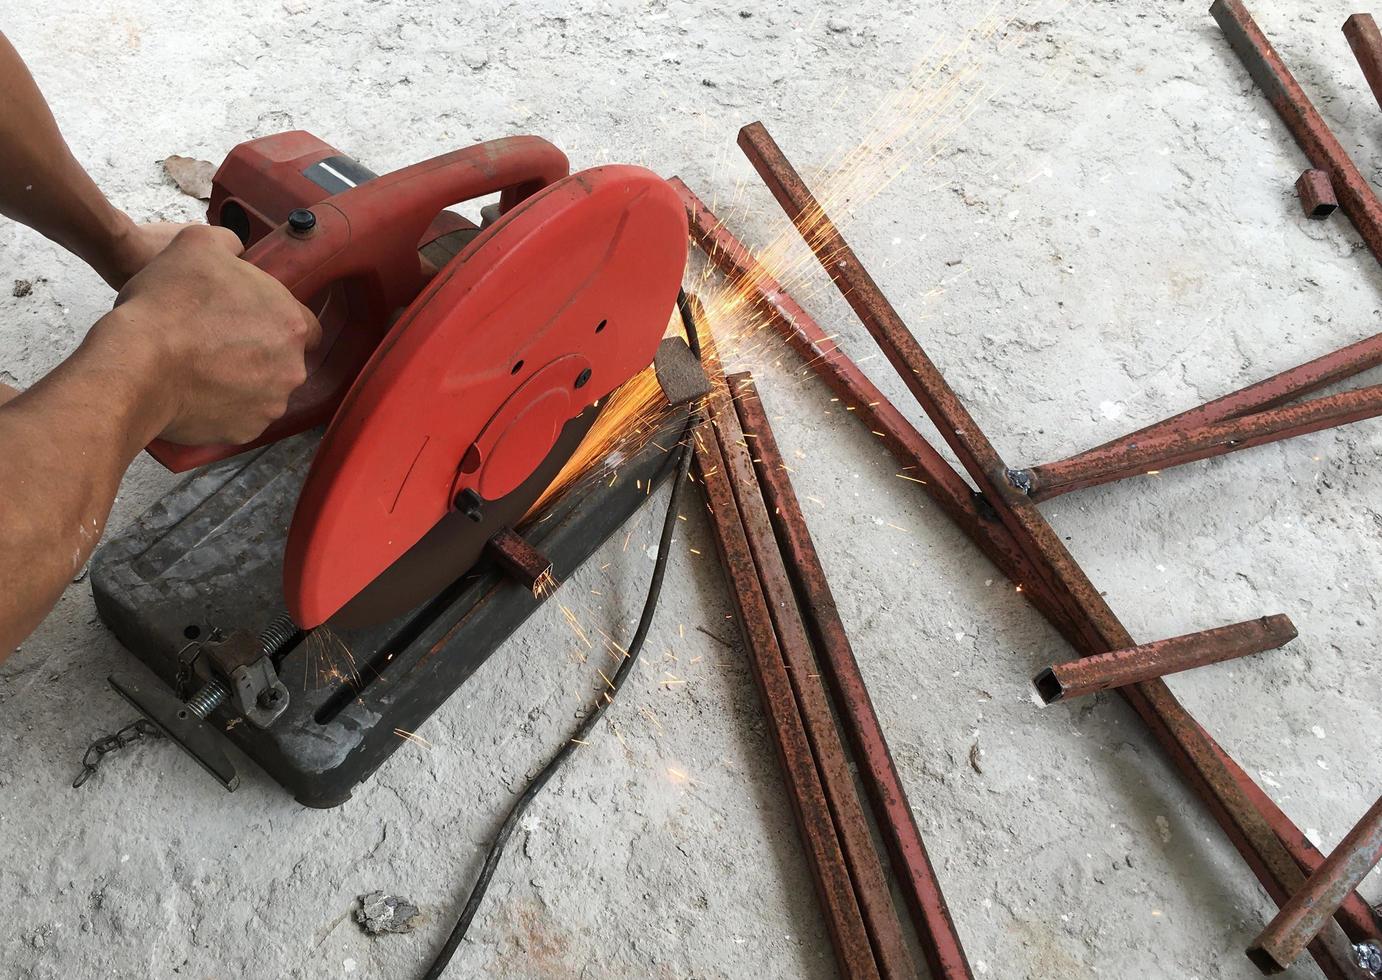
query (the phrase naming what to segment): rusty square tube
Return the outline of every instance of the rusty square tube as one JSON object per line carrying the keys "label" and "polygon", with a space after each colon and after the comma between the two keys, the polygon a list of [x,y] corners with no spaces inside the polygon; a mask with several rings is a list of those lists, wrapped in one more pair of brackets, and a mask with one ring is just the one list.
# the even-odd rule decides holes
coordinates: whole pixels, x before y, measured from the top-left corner
{"label": "rusty square tube", "polygon": [[503,527],[487,542],[486,551],[507,575],[536,595],[540,590],[540,583],[552,581],[552,562],[531,545],[520,535],[511,528]]}
{"label": "rusty square tube", "polygon": [[1248,949],[1247,956],[1266,974],[1278,973],[1289,967],[1326,924],[1344,900],[1351,894],[1382,858],[1382,798],[1379,798],[1321,865],[1292,896]]}
{"label": "rusty square tube", "polygon": [[879,980],[880,974],[833,821],[776,636],[774,625],[712,424],[705,421],[693,434],[693,452],[715,539],[754,677],[771,733],[841,975],[848,980]]}
{"label": "rusty square tube", "polygon": [[[738,143],[802,237],[997,512],[1016,543],[1074,621],[1081,634],[1080,650],[1089,656],[1136,644],[1031,500],[1009,480],[1010,471],[858,259],[761,123],[753,123],[741,129]],[[1159,678],[1120,689],[1228,835],[1273,899],[1282,904],[1304,877],[1265,814],[1242,785],[1249,780],[1176,699]],[[1340,937],[1329,931],[1311,946],[1311,953],[1329,978],[1359,976]]]}
{"label": "rusty square tube", "polygon": [[748,443],[724,381],[711,392],[709,405],[720,452],[773,624],[778,644],[797,703],[800,718],[812,750],[865,925],[870,936],[880,975],[886,980],[916,980],[917,973],[901,929],[889,883],[884,872],[841,735],[834,718],[821,673],[772,524],[769,507],[760,488]]}
{"label": "rusty square tube", "polygon": [[1382,106],[1382,36],[1372,15],[1367,13],[1356,13],[1347,18],[1342,29],[1377,102]]}
{"label": "rusty square tube", "polygon": [[1049,667],[1037,674],[1033,682],[1044,703],[1048,704],[1159,677],[1280,647],[1297,636],[1297,630],[1287,616],[1280,614],[1132,647]]}
{"label": "rusty square tube", "polygon": [[741,426],[752,450],[754,467],[781,550],[800,600],[799,605],[820,654],[818,660],[843,721],[843,727],[859,765],[859,774],[872,803],[875,819],[890,854],[893,870],[908,903],[931,975],[936,980],[960,980],[972,977],[968,960],[928,854],[838,610],[763,405],[750,374],[730,374],[727,379]]}
{"label": "rusty square tube", "polygon": [[1100,457],[1176,433],[1183,433],[1278,406],[1298,396],[1310,393],[1382,364],[1382,333],[1362,340],[1197,407],[1061,460],[1036,466],[1022,472],[1022,478],[1033,500],[1042,501],[1079,488],[1099,484],[1075,483],[1080,475],[1090,473],[1089,463]]}
{"label": "rusty square tube", "polygon": [[1067,492],[1164,470],[1181,465],[1360,421],[1382,415],[1382,385],[1374,385],[1291,405],[1282,406],[1189,429],[1164,429],[1152,435],[1124,440],[1062,462],[1036,467],[1021,474],[1029,494],[1038,500],[1054,495],[1052,488]]}
{"label": "rusty square tube", "polygon": [[1306,217],[1319,220],[1329,217],[1339,206],[1328,173],[1318,169],[1308,169],[1302,172],[1295,185],[1297,194]]}

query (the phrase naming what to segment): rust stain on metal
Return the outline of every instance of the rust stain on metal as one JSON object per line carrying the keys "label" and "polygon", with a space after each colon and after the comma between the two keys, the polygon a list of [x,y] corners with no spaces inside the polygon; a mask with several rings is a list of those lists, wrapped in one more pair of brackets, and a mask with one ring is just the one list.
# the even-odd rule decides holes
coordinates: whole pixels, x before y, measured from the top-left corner
{"label": "rust stain on metal", "polygon": [[775,633],[772,617],[758,577],[758,572],[711,423],[703,423],[693,439],[695,457],[717,545],[756,682],[770,727],[841,973],[850,980],[879,980],[880,974],[833,821]]}
{"label": "rust stain on metal", "polygon": [[1280,910],[1247,951],[1249,957],[1265,974],[1277,973],[1289,967],[1306,947],[1319,933],[1347,896],[1351,894],[1382,858],[1382,798],[1379,798],[1322,864]]}
{"label": "rust stain on metal", "polygon": [[1297,630],[1287,616],[1278,614],[1240,623],[1127,648],[1048,667],[1035,677],[1033,683],[1045,703],[1091,694],[1213,663],[1221,662],[1280,647],[1297,636]]}
{"label": "rust stain on metal", "polygon": [[889,849],[893,870],[902,887],[933,978],[949,980],[972,977],[970,967],[867,689],[779,449],[751,375],[735,374],[727,378],[743,433],[752,438],[754,468],[784,558],[801,599],[800,606],[819,651],[819,665],[838,706],[884,841]]}
{"label": "rust stain on metal", "polygon": [[[1012,481],[1000,457],[893,309],[803,182],[760,123],[751,124],[740,131],[739,144],[806,242],[1008,528],[1013,540],[1040,574],[1077,627],[1081,652],[1091,656],[1136,644],[1033,503]],[[1215,817],[1274,900],[1282,904],[1304,876],[1239,781],[1247,779],[1158,679],[1120,689]],[[1328,977],[1355,977],[1360,974],[1332,934],[1311,946],[1312,953]]]}

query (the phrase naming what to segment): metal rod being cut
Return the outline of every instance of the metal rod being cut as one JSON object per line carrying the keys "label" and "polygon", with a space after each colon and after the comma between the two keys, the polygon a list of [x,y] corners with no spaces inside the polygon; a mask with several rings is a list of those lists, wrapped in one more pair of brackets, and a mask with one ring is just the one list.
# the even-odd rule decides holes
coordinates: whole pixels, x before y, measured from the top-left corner
{"label": "metal rod being cut", "polygon": [[755,305],[759,314],[797,353],[805,363],[882,442],[902,467],[899,476],[921,485],[926,492],[1016,586],[1043,609],[1050,621],[1069,636],[1073,628],[1039,577],[986,503],[843,351],[808,312],[804,310],[752,254],[683,182],[674,177],[670,182],[681,197],[688,216],[692,236],[714,266],[727,277],[727,293]]}
{"label": "metal rod being cut", "polygon": [[1127,440],[1105,449],[1092,450],[1072,459],[1023,471],[1018,478],[1030,487],[1029,492],[1037,501],[1061,493],[1162,471],[1169,468],[1363,420],[1382,414],[1382,385],[1375,385],[1238,417],[1196,428],[1164,430],[1152,436]]}
{"label": "metal rod being cut", "polygon": [[730,374],[727,381],[740,422],[752,449],[754,468],[786,563],[819,654],[818,661],[838,707],[882,835],[890,853],[893,870],[906,896],[931,974],[937,980],[959,980],[973,975],[873,705],[850,643],[766,413],[750,374]]}
{"label": "metal rod being cut", "polygon": [[1357,13],[1352,15],[1345,21],[1342,30],[1350,45],[1376,100],[1382,107],[1382,35],[1372,15],[1367,13]]}
{"label": "metal rod being cut", "polygon": [[[887,300],[761,123],[752,123],[740,131],[739,144],[808,245],[1001,518],[1017,544],[1073,618],[1082,635],[1081,652],[1092,655],[1137,645],[1028,497],[1008,480],[1009,472],[991,444]],[[1225,764],[1227,757],[1158,678],[1120,689],[1191,785],[1198,792],[1273,899],[1282,904],[1305,877],[1266,818],[1240,784],[1247,774]],[[1310,950],[1328,977],[1361,977],[1340,937],[1328,932]]]}
{"label": "metal rod being cut", "polygon": [[509,527],[503,527],[487,542],[486,550],[505,573],[536,595],[544,583],[552,582],[552,562],[529,544],[523,537]]}
{"label": "metal rod being cut", "polygon": [[1272,408],[1360,373],[1382,363],[1382,334],[1377,334],[1207,403],[1059,461],[1040,465],[1024,471],[1023,478],[1033,499],[1040,501],[1077,489],[1071,475],[1083,472],[1092,461],[1174,433],[1181,433]]}
{"label": "metal rod being cut", "polygon": [[841,974],[848,980],[879,980],[880,974],[812,752],[801,719],[754,560],[712,425],[706,422],[692,435],[695,458],[717,546],[729,585],[751,667],[770,728]]}
{"label": "metal rod being cut", "polygon": [[1332,852],[1325,861],[1292,896],[1248,949],[1247,955],[1264,973],[1273,974],[1288,968],[1325,925],[1344,899],[1351,894],[1382,858],[1382,798],[1379,798]]}
{"label": "metal rod being cut", "polygon": [[1035,676],[1034,685],[1045,704],[1116,688],[1209,664],[1221,662],[1280,647],[1298,635],[1295,627],[1286,615],[1274,615],[1254,620],[1154,642],[1049,667]]}
{"label": "metal rod being cut", "polygon": [[1325,171],[1330,175],[1339,204],[1377,259],[1382,263],[1382,205],[1367,182],[1240,0],[1214,0],[1211,13],[1255,83],[1260,87],[1315,168]]}
{"label": "metal rod being cut", "polygon": [[916,979],[917,973],[904,939],[888,880],[884,873],[839,730],[835,722],[821,674],[772,525],[769,508],[760,489],[750,451],[724,382],[711,391],[710,406],[719,448],[776,633],[777,641],[796,699],[801,721],[812,749],[861,912],[871,939],[878,969],[884,980]]}

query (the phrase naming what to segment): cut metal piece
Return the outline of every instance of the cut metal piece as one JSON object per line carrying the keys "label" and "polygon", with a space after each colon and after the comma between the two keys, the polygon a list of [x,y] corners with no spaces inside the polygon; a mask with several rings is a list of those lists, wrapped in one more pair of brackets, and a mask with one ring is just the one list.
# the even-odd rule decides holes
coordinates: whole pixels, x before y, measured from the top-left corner
{"label": "cut metal piece", "polygon": [[745,436],[751,441],[755,471],[783,555],[800,599],[798,606],[809,627],[819,654],[817,660],[833,694],[873,808],[875,819],[889,851],[893,871],[905,895],[931,976],[937,980],[959,980],[972,976],[969,964],[864,681],[782,457],[754,382],[750,374],[731,374],[727,380]]}
{"label": "cut metal piece", "polygon": [[539,593],[539,583],[549,580],[552,574],[552,562],[525,541],[523,537],[509,527],[503,527],[487,541],[486,551],[509,576],[535,594]]}
{"label": "cut metal piece", "polygon": [[710,409],[721,455],[771,618],[805,732],[834,821],[834,825],[882,980],[915,980],[917,973],[902,933],[888,880],[884,873],[839,730],[835,722],[817,661],[757,478],[752,456],[727,388],[721,384],[711,396]]}
{"label": "cut metal piece", "polygon": [[1140,645],[1049,667],[1035,676],[1034,685],[1046,704],[1115,688],[1208,664],[1221,662],[1280,647],[1296,637],[1297,630],[1287,616],[1278,614],[1236,624]]}
{"label": "cut metal piece", "polygon": [[1280,910],[1247,951],[1247,955],[1264,973],[1273,974],[1288,968],[1328,922],[1343,901],[1351,894],[1382,858],[1382,798],[1379,798],[1319,867]]}
{"label": "cut metal piece", "polygon": [[1306,216],[1317,220],[1327,218],[1338,208],[1338,201],[1333,190],[1329,175],[1325,171],[1317,169],[1306,169],[1296,181],[1296,190]]}
{"label": "cut metal piece", "polygon": [[884,395],[803,307],[787,292],[713,213],[678,177],[668,181],[680,195],[688,215],[692,237],[710,260],[729,280],[729,288],[753,302],[770,324],[839,398],[851,414],[860,419],[897,459],[903,479],[919,484],[938,505],[1068,639],[1074,635],[1066,613],[1053,598],[991,508]]}
{"label": "cut metal piece", "polygon": [[1377,259],[1382,262],[1382,205],[1348,154],[1310,101],[1280,57],[1240,0],[1214,0],[1211,13],[1255,83],[1259,86],[1314,167],[1330,174],[1339,204]]}
{"label": "cut metal piece", "polygon": [[[675,406],[689,403],[708,395],[711,389],[710,381],[701,362],[690,349],[682,337],[667,337],[660,343],[653,362],[657,381],[668,403]],[[701,316],[697,322],[704,321]]]}
{"label": "cut metal piece", "polygon": [[234,791],[239,786],[239,775],[224,750],[228,744],[225,737],[195,713],[193,706],[183,703],[162,687],[145,684],[126,674],[114,674],[107,679],[110,686],[146,717],[208,772],[228,791]]}
{"label": "cut metal piece", "polygon": [[1372,15],[1367,13],[1356,13],[1347,18],[1342,28],[1376,100],[1382,106],[1382,36]]}
{"label": "cut metal piece", "polygon": [[[1003,521],[1014,541],[1043,578],[1081,635],[1078,646],[1085,655],[1093,655],[1136,644],[1056,534],[1019,487],[1009,481],[1010,472],[973,419],[858,260],[808,188],[759,122],[740,130],[739,144],[806,242]],[[1224,829],[1273,899],[1282,904],[1304,878],[1263,813],[1239,782],[1247,779],[1176,699],[1159,678],[1120,689]],[[1327,932],[1310,949],[1328,977],[1357,977],[1360,973],[1341,943],[1343,937]]]}
{"label": "cut metal piece", "polygon": [[712,423],[706,422],[692,435],[695,460],[704,491],[711,524],[753,674],[777,752],[838,965],[846,980],[876,980],[880,976],[809,742],[806,735],[750,547]]}
{"label": "cut metal piece", "polygon": [[1106,448],[1092,450],[1070,459],[1023,472],[1031,496],[1039,500],[1062,492],[1067,492],[1141,475],[1375,417],[1382,413],[1382,384],[1358,389],[1191,428],[1163,429],[1154,435],[1120,441]]}
{"label": "cut metal piece", "polygon": [[1059,461],[1040,465],[1021,472],[1030,496],[1039,502],[1078,488],[1072,480],[1093,458],[1175,433],[1188,431],[1278,406],[1296,397],[1313,392],[1382,364],[1382,333],[1362,340],[1207,403]]}

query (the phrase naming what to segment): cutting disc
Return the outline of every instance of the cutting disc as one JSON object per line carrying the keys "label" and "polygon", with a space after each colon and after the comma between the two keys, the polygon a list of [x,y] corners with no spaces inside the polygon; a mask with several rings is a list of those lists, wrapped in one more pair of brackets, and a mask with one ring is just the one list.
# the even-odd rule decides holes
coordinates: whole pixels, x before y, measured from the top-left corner
{"label": "cutting disc", "polygon": [[573,452],[594,416],[593,405],[650,363],[674,305],[686,260],[686,221],[677,196],[668,184],[642,167],[608,166],[582,172],[550,185],[496,221],[439,273],[397,321],[357,378],[330,424],[309,472],[290,529],[285,556],[284,591],[289,611],[303,628],[319,625],[350,603],[347,616],[355,626],[412,608],[470,569],[488,537],[523,514]]}

